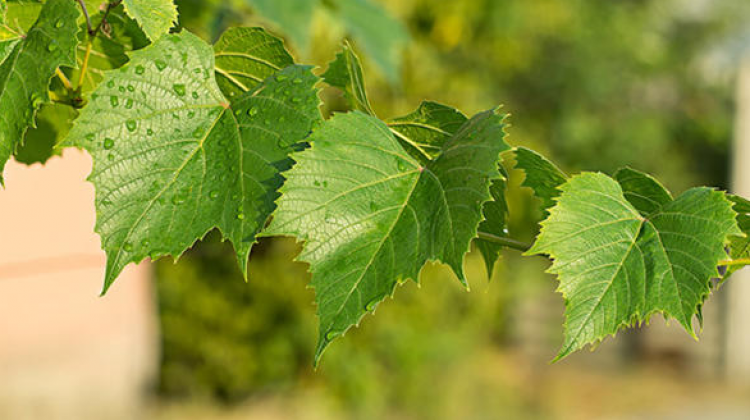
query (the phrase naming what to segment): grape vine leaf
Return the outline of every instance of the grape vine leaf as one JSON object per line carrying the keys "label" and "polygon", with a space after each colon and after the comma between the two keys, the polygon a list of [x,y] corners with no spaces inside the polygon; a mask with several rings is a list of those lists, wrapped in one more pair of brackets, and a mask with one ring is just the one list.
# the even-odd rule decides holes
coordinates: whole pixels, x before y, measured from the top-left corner
{"label": "grape vine leaf", "polygon": [[224,33],[214,46],[216,66],[216,75],[218,84],[226,97],[232,98],[239,96],[255,87],[266,78],[280,70],[295,63],[280,39],[270,34],[261,28],[254,28],[240,27],[238,28],[231,28]]}
{"label": "grape vine leaf", "polygon": [[[728,195],[729,200],[732,201],[734,210],[737,212],[737,223],[743,234],[732,236],[730,240],[729,255],[732,260],[745,260],[750,259],[750,201],[736,195]],[[723,277],[724,280],[743,267],[750,264],[737,264],[726,267],[726,272]]]}
{"label": "grape vine leaf", "polygon": [[4,62],[15,46],[22,38],[23,33],[9,25],[7,18],[7,5],[5,0],[0,0],[0,63]]}
{"label": "grape vine leaf", "polygon": [[43,4],[39,2],[23,0],[10,0],[5,3],[5,21],[3,26],[4,32],[17,35],[22,35],[27,33],[38,19]]}
{"label": "grape vine leaf", "polygon": [[375,116],[374,112],[367,97],[362,68],[360,60],[349,43],[345,42],[342,50],[337,55],[334,61],[331,62],[327,70],[322,76],[324,82],[343,91],[345,97],[353,110],[358,110],[364,113]]}
{"label": "grape vine leaf", "polygon": [[122,0],[125,12],[136,21],[138,22],[146,36],[153,41],[168,33],[178,18],[177,8],[173,0]]}
{"label": "grape vine leaf", "polygon": [[[85,94],[93,91],[103,78],[105,71],[119,68],[129,60],[127,54],[137,49],[145,47],[150,42],[136,22],[125,14],[123,6],[119,5],[108,12],[106,16],[106,23],[102,25],[101,33],[92,39],[92,45],[86,73],[82,81],[81,92]],[[71,81],[81,81],[80,74],[87,51],[88,34],[85,30],[86,23],[82,22],[79,37],[77,68],[69,69],[66,73]],[[104,18],[104,9],[94,13],[90,8],[92,26],[98,27]]]}
{"label": "grape vine leaf", "polygon": [[[508,216],[509,210],[505,194],[506,194],[508,175],[502,164],[498,164],[502,177],[492,181],[490,189],[492,200],[485,202],[482,212],[484,219],[479,226],[479,231],[484,233],[500,237],[508,237]],[[498,259],[503,246],[480,238],[474,242],[483,257],[488,278],[492,278],[495,263]]]}
{"label": "grape vine leaf", "polygon": [[466,285],[462,263],[471,241],[476,235],[483,204],[490,199],[490,182],[501,177],[498,167],[500,153],[510,148],[504,141],[504,117],[493,111],[481,113],[465,123],[445,144],[439,157],[425,166],[409,156],[385,124],[374,117],[355,111],[347,114],[337,114],[310,136],[311,148],[291,156],[298,163],[288,172],[272,222],[265,234],[293,236],[306,243],[299,259],[310,264],[320,320],[320,335],[315,357],[316,363],[332,340],[343,334],[386,297],[392,294],[397,283],[408,278],[416,280],[423,265],[431,259],[447,263]]}
{"label": "grape vine leaf", "polygon": [[34,125],[34,117],[37,109],[43,104],[49,102],[48,86],[53,75],[59,66],[75,66],[76,37],[78,30],[76,22],[80,14],[75,2],[67,0],[49,0],[43,7],[36,22],[22,40],[16,42],[0,66],[0,185],[4,184],[2,174],[6,163],[21,142],[28,127]]}
{"label": "grape vine leaf", "polygon": [[530,149],[522,147],[515,148],[516,164],[516,169],[524,170],[525,176],[522,186],[532,189],[534,193],[542,202],[541,208],[545,217],[548,213],[548,209],[555,205],[555,198],[560,195],[559,187],[567,181],[567,175],[545,157]]}
{"label": "grape vine leaf", "polygon": [[452,135],[467,121],[467,117],[459,111],[452,107],[429,101],[424,101],[418,109],[407,115],[388,120],[388,125],[411,154],[420,160],[427,158],[431,160],[438,156],[445,141]]}
{"label": "grape vine leaf", "polygon": [[395,19],[381,6],[370,0],[331,0],[330,4],[337,12],[347,30],[362,47],[383,72],[390,82],[397,81],[402,61],[401,54],[409,39],[408,32],[401,22]]}
{"label": "grape vine leaf", "polygon": [[295,46],[303,53],[308,52],[309,46],[312,17],[319,2],[315,0],[249,0],[250,4],[258,11],[258,13],[274,24],[286,34],[287,34]]}
{"label": "grape vine leaf", "polygon": [[630,168],[624,168],[619,170],[614,174],[614,178],[620,185],[623,191],[625,197],[639,212],[642,216],[647,217],[654,213],[673,200],[671,195],[664,186],[655,179],[649,175]]}
{"label": "grape vine leaf", "polygon": [[565,340],[556,360],[560,360],[576,350],[615,334],[620,328],[647,321],[654,312],[675,318],[691,335],[695,336],[692,324],[711,288],[711,279],[719,277],[717,266],[726,255],[724,248],[730,235],[739,234],[734,212],[724,193],[707,188],[695,188],[664,204],[646,218],[627,200],[619,183],[603,174],[585,173],[573,177],[559,188],[562,192],[542,227],[541,233],[528,255],[547,254],[554,260],[549,272],[558,275],[566,307]]}
{"label": "grape vine leaf", "polygon": [[314,85],[319,81],[306,66],[293,66],[286,68],[230,104],[222,94],[214,77],[214,55],[210,46],[189,32],[165,36],[152,45],[132,54],[130,62],[119,70],[108,72],[77,120],[65,143],[86,149],[93,157],[94,167],[89,178],[96,188],[97,226],[107,258],[104,292],[128,263],[169,255],[177,257],[210,230],[217,228],[234,246],[242,270],[246,275],[248,255],[258,233],[275,206],[276,191],[282,182],[280,172],[291,166],[290,154],[320,120],[318,92]]}
{"label": "grape vine leaf", "polygon": [[[425,165],[439,156],[444,145],[468,120],[464,114],[452,107],[429,101],[423,101],[416,110],[405,116],[391,119],[387,121],[388,126],[410,155]],[[491,200],[485,203],[482,211],[484,218],[479,227],[479,231],[502,237],[507,235],[507,224],[508,208],[505,196],[507,185],[508,174],[503,166],[499,165],[501,177],[493,181],[490,188]],[[502,246],[485,240],[477,240],[476,245],[484,259],[488,277],[492,277],[495,262],[499,256]]]}
{"label": "grape vine leaf", "polygon": [[56,145],[66,136],[78,114],[77,110],[65,104],[54,103],[43,105],[37,112],[34,126],[30,127],[25,134],[24,141],[17,149],[14,155],[14,161],[30,165],[36,163],[44,163],[53,156],[60,155],[61,151]]}

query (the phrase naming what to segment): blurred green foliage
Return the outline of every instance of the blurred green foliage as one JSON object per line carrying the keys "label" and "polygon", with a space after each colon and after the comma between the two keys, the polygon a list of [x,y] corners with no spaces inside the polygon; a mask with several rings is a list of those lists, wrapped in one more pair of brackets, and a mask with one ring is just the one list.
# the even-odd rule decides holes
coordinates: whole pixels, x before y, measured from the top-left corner
{"label": "blurred green foliage", "polygon": [[[733,113],[732,68],[716,58],[716,52],[746,25],[750,4],[733,0],[694,1],[668,0],[467,0],[452,2],[437,0],[384,0],[379,3],[406,25],[412,41],[404,56],[400,80],[392,84],[374,64],[377,60],[354,40],[365,60],[370,98],[377,113],[384,118],[407,114],[425,98],[452,105],[469,114],[503,103],[512,115],[511,142],[544,152],[570,174],[582,170],[612,171],[626,165],[655,174],[675,193],[699,183],[726,187]],[[535,260],[520,264],[515,258],[502,259],[492,282],[487,284],[480,257],[472,253],[466,265],[473,290],[469,295],[443,267],[426,267],[420,291],[412,281],[397,290],[395,299],[380,306],[376,317],[366,317],[361,327],[332,347],[318,372],[313,373],[310,362],[316,334],[312,291],[305,287],[309,280],[305,265],[291,262],[298,249],[292,240],[266,240],[252,252],[249,283],[243,282],[228,248],[210,237],[175,265],[161,261],[157,267],[163,341],[161,389],[168,396],[215,398],[226,403],[257,395],[305,390],[352,417],[381,418],[393,412],[425,418],[471,418],[502,409],[510,417],[528,403],[509,386],[502,395],[486,395],[487,374],[479,364],[489,350],[514,338],[513,307],[519,295],[554,289]],[[264,17],[256,15],[245,0],[183,0],[178,2],[183,26],[213,40],[228,26],[264,24]],[[331,14],[314,13],[309,49],[297,57],[326,68],[348,30],[333,24]],[[541,216],[527,190],[519,189],[519,173],[511,173],[511,234],[530,239]],[[326,111],[345,109],[338,91],[325,89]],[[457,404],[459,399],[471,399],[472,404]]]}

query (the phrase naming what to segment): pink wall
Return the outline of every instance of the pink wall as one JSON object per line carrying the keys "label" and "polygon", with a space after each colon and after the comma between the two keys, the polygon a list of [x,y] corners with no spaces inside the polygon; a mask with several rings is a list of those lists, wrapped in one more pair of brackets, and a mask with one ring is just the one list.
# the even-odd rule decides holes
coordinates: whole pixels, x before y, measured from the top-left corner
{"label": "pink wall", "polygon": [[100,298],[105,262],[99,239],[95,232],[94,188],[85,179],[91,168],[91,159],[81,151],[68,149],[62,158],[55,157],[45,165],[24,166],[11,161],[5,171],[6,189],[0,192],[0,418],[77,418],[130,418],[141,404],[145,385],[153,378],[157,362],[156,317],[148,263],[128,268],[105,298]]}

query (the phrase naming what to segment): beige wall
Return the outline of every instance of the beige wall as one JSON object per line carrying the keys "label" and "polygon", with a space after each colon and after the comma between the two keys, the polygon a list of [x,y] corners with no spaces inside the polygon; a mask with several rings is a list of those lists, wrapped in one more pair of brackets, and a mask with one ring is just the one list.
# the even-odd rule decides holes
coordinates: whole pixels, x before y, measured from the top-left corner
{"label": "beige wall", "polygon": [[93,186],[84,181],[91,168],[91,158],[77,150],[66,150],[63,158],[54,158],[44,166],[36,165],[29,167],[10,162],[5,172],[6,190],[0,190],[0,419],[82,419],[133,418],[142,400],[144,388],[155,372],[157,356],[156,345],[155,306],[149,281],[148,264],[128,268],[106,297],[100,298],[105,260],[98,237],[93,231],[95,222]]}
{"label": "beige wall", "polygon": [[[727,372],[729,377],[735,380],[750,383],[750,268],[746,268],[734,275],[728,286],[727,347]],[[750,197],[750,58],[747,58],[742,66],[738,76],[737,93],[737,111],[735,131],[735,143],[733,153],[733,191],[745,197]]]}

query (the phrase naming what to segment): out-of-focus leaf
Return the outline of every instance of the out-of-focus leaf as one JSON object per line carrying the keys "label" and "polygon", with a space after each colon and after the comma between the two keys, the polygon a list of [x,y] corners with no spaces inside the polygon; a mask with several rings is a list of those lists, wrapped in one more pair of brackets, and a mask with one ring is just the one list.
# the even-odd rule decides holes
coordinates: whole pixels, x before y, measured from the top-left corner
{"label": "out-of-focus leaf", "polygon": [[308,51],[311,37],[311,24],[314,13],[319,4],[319,0],[248,0],[251,5],[256,9],[258,13],[271,22],[279,29],[281,33],[288,35],[294,46],[304,54]]}
{"label": "out-of-focus leaf", "polygon": [[379,5],[369,0],[331,0],[331,3],[347,30],[383,72],[391,82],[398,80],[401,69],[403,50],[409,38],[406,28]]}

